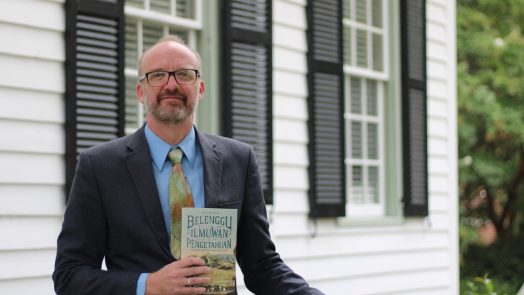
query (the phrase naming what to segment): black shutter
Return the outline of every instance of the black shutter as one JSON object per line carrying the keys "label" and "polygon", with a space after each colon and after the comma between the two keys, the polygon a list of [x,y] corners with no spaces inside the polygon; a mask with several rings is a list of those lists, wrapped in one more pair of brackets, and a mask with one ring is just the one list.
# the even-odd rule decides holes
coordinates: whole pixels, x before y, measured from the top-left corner
{"label": "black shutter", "polygon": [[100,143],[122,136],[124,132],[124,58],[123,38],[124,34],[123,0],[67,0],[66,5],[66,143],[66,192],[69,193],[75,170],[77,156],[82,150]]}
{"label": "black shutter", "polygon": [[427,128],[427,110],[426,61],[426,32],[425,1],[417,0],[401,0],[401,35],[402,57],[402,101],[403,123],[404,196],[403,198],[405,216],[428,216],[428,210]]}
{"label": "black shutter", "polygon": [[307,4],[308,40],[308,78],[309,138],[309,157],[310,161],[309,178],[310,189],[309,193],[310,205],[310,216],[315,217],[327,217],[344,216],[346,199],[345,194],[344,136],[344,123],[343,114],[344,96],[342,22],[342,5],[341,0],[308,0]]}
{"label": "black shutter", "polygon": [[254,148],[258,159],[264,196],[266,203],[271,204],[273,191],[272,168],[272,27],[272,9],[270,0],[224,0],[222,8],[223,16],[222,27],[223,81],[224,117],[224,135],[251,144]]}

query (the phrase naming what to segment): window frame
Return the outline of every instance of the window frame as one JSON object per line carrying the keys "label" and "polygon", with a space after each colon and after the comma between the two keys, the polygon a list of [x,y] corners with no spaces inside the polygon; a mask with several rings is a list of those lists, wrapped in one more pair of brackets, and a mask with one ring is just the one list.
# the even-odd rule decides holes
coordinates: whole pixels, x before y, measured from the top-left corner
{"label": "window frame", "polygon": [[[403,164],[402,157],[402,108],[400,51],[400,5],[399,0],[383,1],[384,6],[382,10],[384,33],[383,61],[384,71],[380,73],[344,65],[344,72],[346,84],[346,92],[344,98],[346,107],[350,98],[350,91],[349,79],[353,77],[361,79],[372,79],[384,88],[382,93],[384,97],[378,110],[384,112],[378,117],[382,119],[382,127],[379,132],[380,140],[379,151],[379,158],[383,157],[379,174],[381,186],[379,186],[381,203],[376,206],[361,206],[351,203],[351,181],[349,172],[347,180],[347,189],[346,216],[339,219],[339,224],[354,225],[396,224],[403,220],[401,207],[402,189],[402,168]],[[346,149],[345,165],[349,169],[348,165],[352,164],[350,150]],[[350,138],[346,138],[346,145],[350,146]],[[353,57],[357,54],[352,51]],[[356,38],[353,33],[351,38]],[[346,110],[346,114],[351,112]]]}

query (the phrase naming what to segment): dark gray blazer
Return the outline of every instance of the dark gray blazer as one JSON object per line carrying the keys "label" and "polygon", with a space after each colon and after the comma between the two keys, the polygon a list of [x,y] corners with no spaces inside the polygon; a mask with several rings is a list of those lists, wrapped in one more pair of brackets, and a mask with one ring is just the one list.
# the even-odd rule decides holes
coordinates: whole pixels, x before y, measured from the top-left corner
{"label": "dark gray blazer", "polygon": [[[152,160],[143,127],[134,134],[91,148],[80,154],[61,232],[57,242],[57,254],[53,278],[57,294],[135,294],[138,277],[143,272],[153,272],[176,260],[170,253],[168,236],[164,221],[152,167]],[[243,273],[246,286],[256,294],[323,294],[317,290],[310,288],[306,282],[282,262],[270,237],[257,164],[253,149],[248,145],[231,139],[197,132],[197,139],[202,151],[204,163],[205,207],[238,209],[237,259]],[[109,271],[100,270],[104,258]]]}

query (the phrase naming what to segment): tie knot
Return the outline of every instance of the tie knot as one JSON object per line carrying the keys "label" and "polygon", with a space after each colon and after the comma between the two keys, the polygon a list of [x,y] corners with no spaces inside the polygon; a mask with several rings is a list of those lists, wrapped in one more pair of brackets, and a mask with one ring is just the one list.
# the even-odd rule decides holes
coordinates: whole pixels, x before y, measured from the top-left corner
{"label": "tie knot", "polygon": [[179,164],[181,161],[183,154],[182,150],[178,147],[177,148],[171,149],[172,150],[168,153],[168,157],[173,164]]}

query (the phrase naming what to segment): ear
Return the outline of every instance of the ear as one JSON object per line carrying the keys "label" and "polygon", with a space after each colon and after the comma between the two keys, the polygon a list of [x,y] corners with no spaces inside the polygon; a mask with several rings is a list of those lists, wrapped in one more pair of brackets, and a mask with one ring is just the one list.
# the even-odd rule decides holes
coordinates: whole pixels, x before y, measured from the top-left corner
{"label": "ear", "polygon": [[200,80],[198,91],[199,95],[199,100],[202,100],[204,96],[205,87],[204,82],[203,80]]}
{"label": "ear", "polygon": [[143,86],[141,82],[138,82],[136,88],[136,92],[138,101],[143,104],[144,104],[144,99]]}

